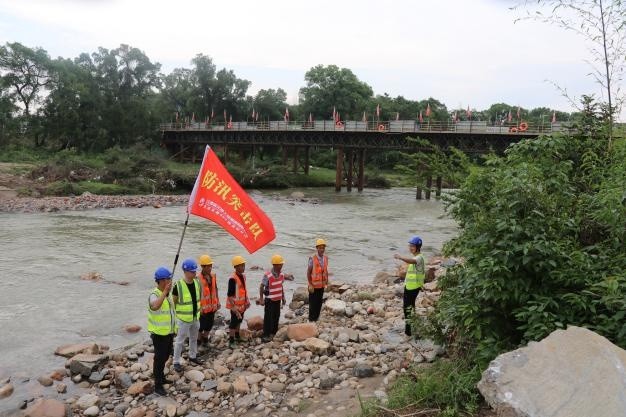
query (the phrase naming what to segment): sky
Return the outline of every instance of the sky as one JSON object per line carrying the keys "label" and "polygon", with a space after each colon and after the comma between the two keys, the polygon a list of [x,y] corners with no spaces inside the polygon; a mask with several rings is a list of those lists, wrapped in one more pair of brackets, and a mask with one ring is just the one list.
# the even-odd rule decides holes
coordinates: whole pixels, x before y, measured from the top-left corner
{"label": "sky", "polygon": [[250,95],[261,89],[282,88],[288,93],[288,102],[295,104],[307,70],[319,64],[349,68],[377,94],[401,95],[414,101],[434,97],[452,108],[484,109],[498,102],[529,108],[543,106],[562,111],[574,111],[573,106],[552,83],[566,89],[573,99],[592,93],[602,98],[602,91],[589,75],[589,52],[583,41],[573,33],[536,21],[516,21],[523,11],[510,9],[516,2],[505,0],[402,0],[372,1],[368,0],[266,1],[242,0],[215,1],[209,0],[0,0],[0,43],[19,42],[30,47],[42,47],[53,57],[73,58],[84,52],[95,52],[99,46],[112,49],[124,43],[140,49],[154,62],[159,62],[165,74],[178,67],[191,67],[191,59],[198,53],[209,55],[217,66],[234,70],[237,76],[251,81]]}

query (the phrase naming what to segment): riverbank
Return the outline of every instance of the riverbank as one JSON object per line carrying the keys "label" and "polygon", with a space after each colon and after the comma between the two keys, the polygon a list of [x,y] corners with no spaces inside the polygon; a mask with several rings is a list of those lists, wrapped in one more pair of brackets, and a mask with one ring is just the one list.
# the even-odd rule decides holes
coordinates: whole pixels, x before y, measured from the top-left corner
{"label": "riverbank", "polygon": [[[251,416],[345,416],[358,414],[360,401],[366,398],[376,398],[384,403],[386,388],[411,365],[431,362],[445,351],[428,340],[407,341],[403,334],[404,324],[402,317],[402,284],[395,273],[380,272],[372,285],[346,285],[335,282],[328,292],[321,318],[317,325],[306,323],[308,298],[305,286],[296,290],[274,341],[263,345],[259,338],[259,318],[248,318],[247,342],[235,349],[227,348],[226,327],[220,327],[213,335],[211,348],[199,351],[207,363],[202,366],[192,366],[186,362],[184,374],[177,374],[168,366],[168,377],[174,382],[167,387],[168,397],[156,397],[152,392],[152,347],[149,341],[118,351],[107,352],[106,348],[91,345],[86,349],[91,353],[68,359],[65,369],[55,370],[36,379],[19,375],[3,380],[0,392],[13,392],[0,402],[4,415],[53,416],[71,409],[74,415],[115,417],[120,416],[142,417],[159,415],[205,417],[215,415],[234,416],[244,414]],[[440,257],[429,260],[429,276],[435,280],[428,283],[417,301],[417,314],[427,314],[438,297],[437,278],[446,272]]]}

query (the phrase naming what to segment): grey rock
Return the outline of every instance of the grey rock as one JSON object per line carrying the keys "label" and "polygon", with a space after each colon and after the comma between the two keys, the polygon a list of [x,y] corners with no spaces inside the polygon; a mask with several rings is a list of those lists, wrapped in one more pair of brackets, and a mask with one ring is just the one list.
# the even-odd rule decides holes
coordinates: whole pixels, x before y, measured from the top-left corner
{"label": "grey rock", "polygon": [[357,377],[360,378],[366,378],[371,377],[374,375],[374,371],[372,366],[368,364],[364,363],[359,363],[353,368],[352,373],[352,375]]}
{"label": "grey rock", "polygon": [[124,416],[125,412],[128,410],[129,406],[129,404],[125,403],[121,403],[115,406],[113,411],[119,416]]}
{"label": "grey rock", "polygon": [[256,394],[248,394],[244,396],[235,401],[235,408],[238,409],[245,409],[247,410],[255,401]]}
{"label": "grey rock", "polygon": [[126,389],[128,388],[133,384],[131,376],[127,373],[121,373],[116,376],[115,381],[116,379],[116,384],[120,386],[121,388]]}
{"label": "grey rock", "polygon": [[213,380],[206,380],[202,382],[201,386],[203,389],[208,391],[209,390],[216,389],[218,384],[217,381]]}
{"label": "grey rock", "polygon": [[531,342],[528,346],[498,356],[484,372],[478,388],[489,404],[499,416],[516,417],[538,417],[542,416],[561,417],[626,416],[626,352],[613,344],[605,338],[587,329],[572,326],[565,330],[556,330],[540,342]]}
{"label": "grey rock", "polygon": [[303,302],[304,304],[308,304],[309,298],[308,288],[306,287],[297,287],[293,294],[292,301],[293,302]]}
{"label": "grey rock", "polygon": [[104,375],[106,375],[102,372],[92,372],[89,376],[88,380],[92,383],[97,383],[101,382],[104,378]]}

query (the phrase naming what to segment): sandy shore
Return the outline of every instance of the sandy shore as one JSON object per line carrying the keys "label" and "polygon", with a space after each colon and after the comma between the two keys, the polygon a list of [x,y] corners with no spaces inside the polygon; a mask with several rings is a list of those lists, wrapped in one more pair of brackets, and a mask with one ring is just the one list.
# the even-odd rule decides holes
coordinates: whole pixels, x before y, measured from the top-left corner
{"label": "sandy shore", "polygon": [[73,211],[93,209],[103,209],[121,207],[132,207],[139,208],[149,206],[157,208],[172,205],[182,205],[187,204],[189,195],[119,195],[112,196],[85,193],[81,195],[73,197],[44,197],[40,198],[20,197],[6,199],[0,199],[0,212],[20,212],[25,213],[46,212]]}

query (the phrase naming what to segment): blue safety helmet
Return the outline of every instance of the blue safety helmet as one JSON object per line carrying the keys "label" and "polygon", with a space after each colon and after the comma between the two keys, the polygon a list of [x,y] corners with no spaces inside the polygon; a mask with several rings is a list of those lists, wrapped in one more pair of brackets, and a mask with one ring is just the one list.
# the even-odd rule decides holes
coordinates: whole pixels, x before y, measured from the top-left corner
{"label": "blue safety helmet", "polygon": [[418,236],[413,236],[408,242],[409,244],[417,246],[421,246],[422,244],[422,239]]}
{"label": "blue safety helmet", "polygon": [[192,259],[187,259],[183,261],[182,266],[183,271],[188,272],[196,272],[197,268],[197,263]]}
{"label": "blue safety helmet", "polygon": [[157,281],[165,279],[169,279],[172,277],[172,273],[165,267],[159,267],[155,272],[154,277],[155,281]]}

